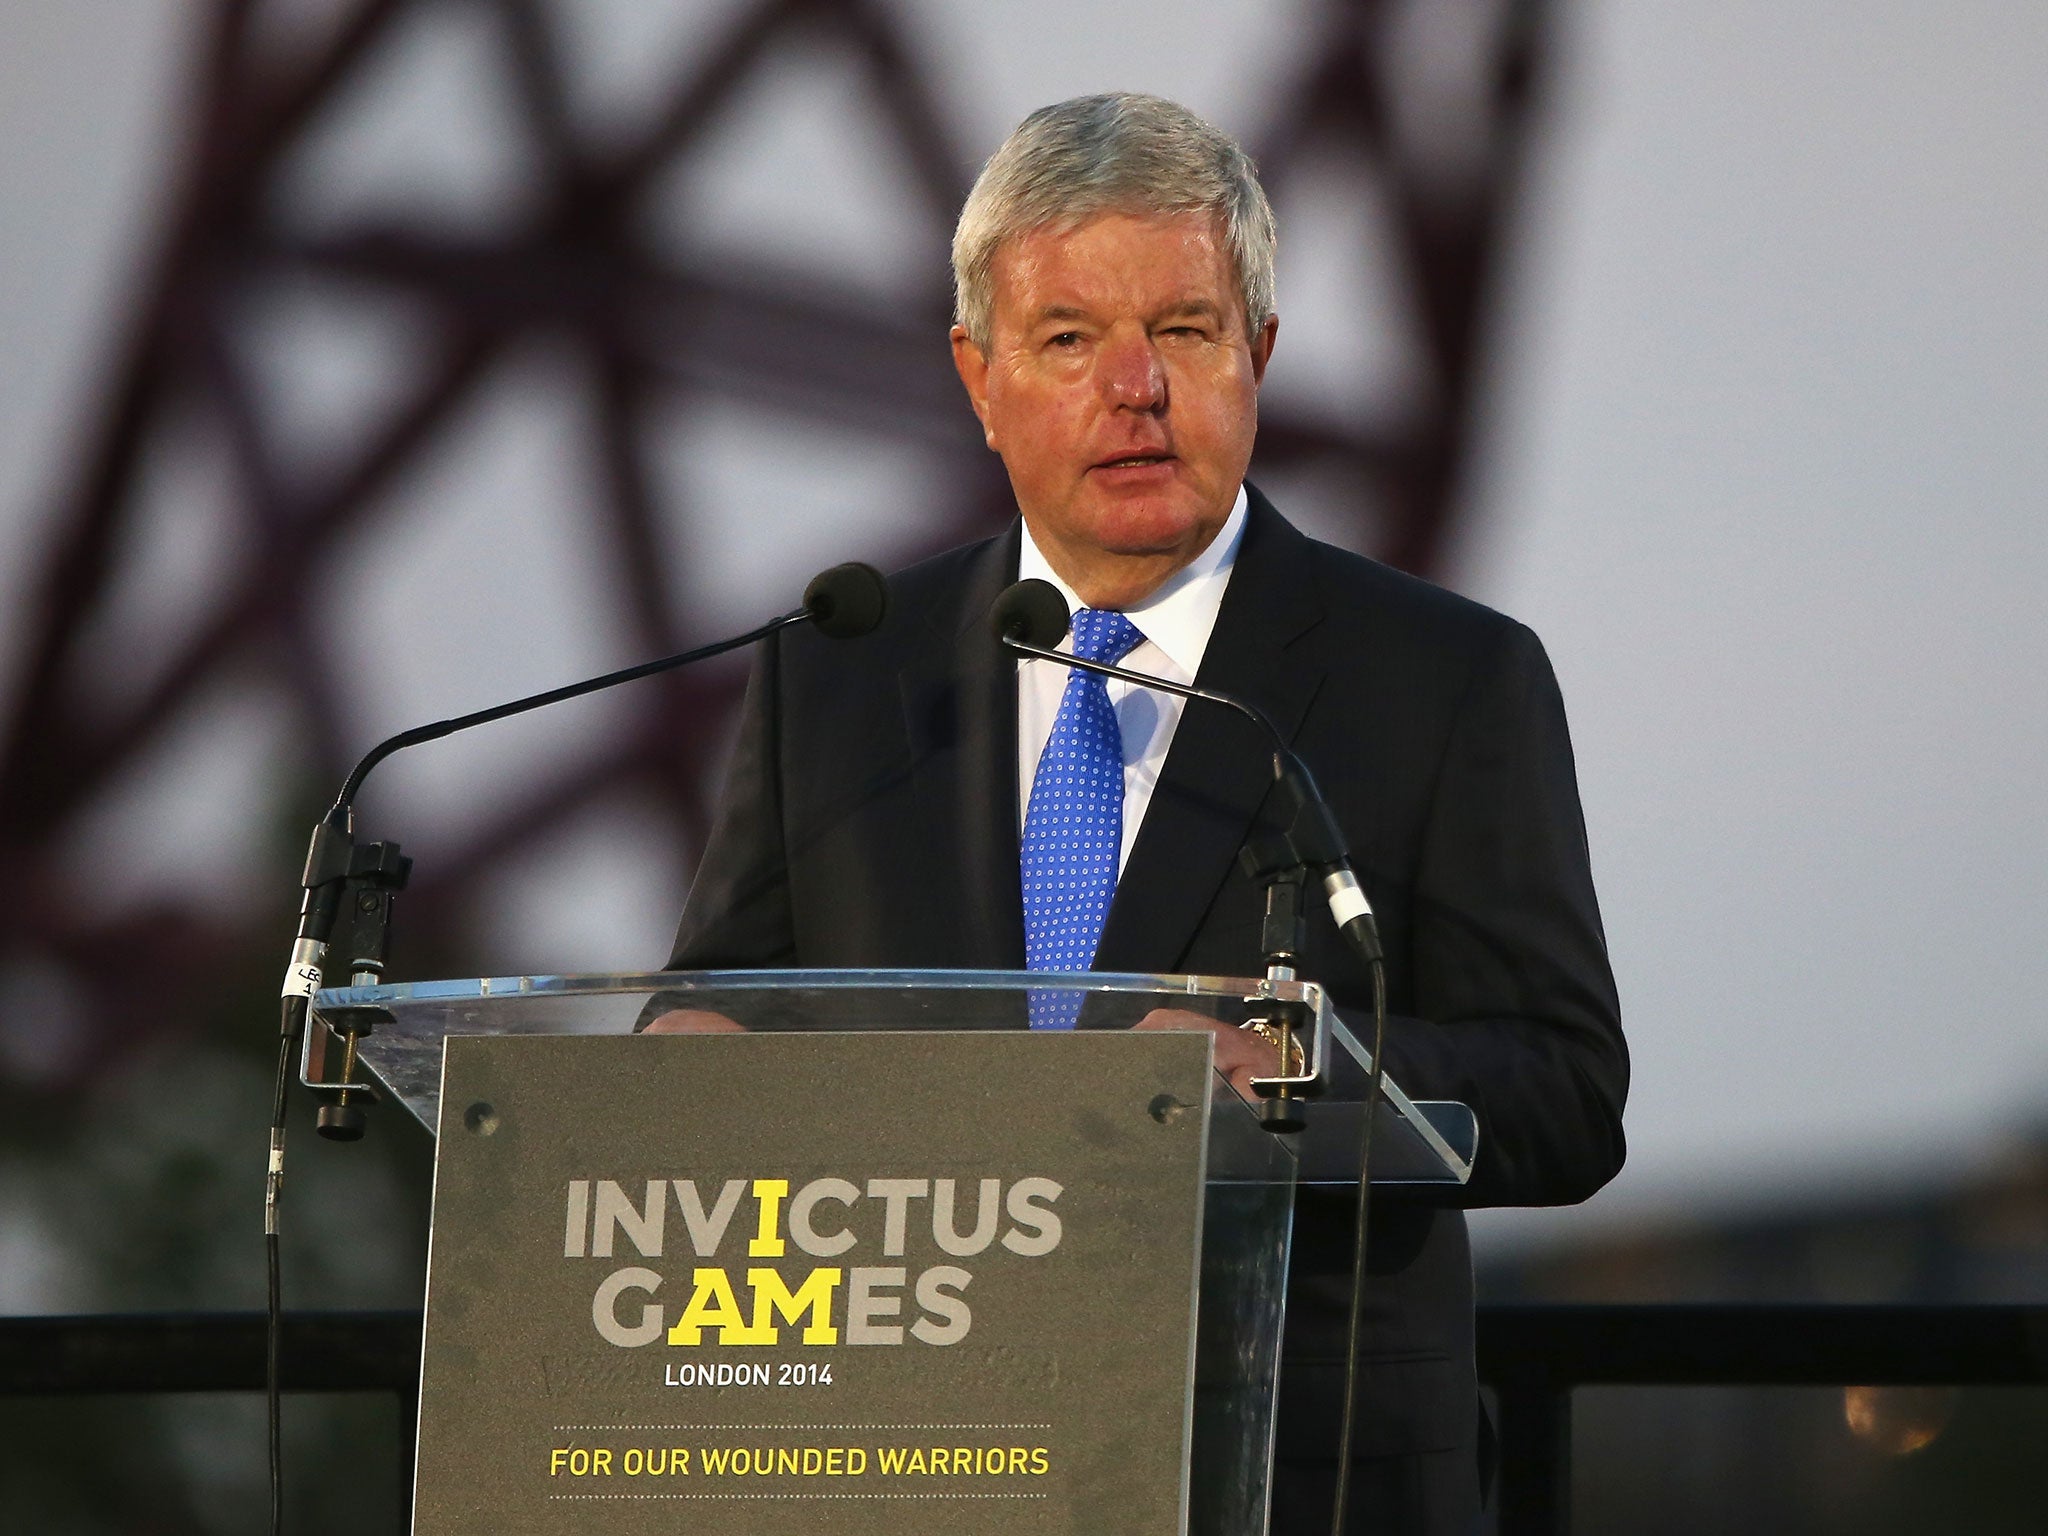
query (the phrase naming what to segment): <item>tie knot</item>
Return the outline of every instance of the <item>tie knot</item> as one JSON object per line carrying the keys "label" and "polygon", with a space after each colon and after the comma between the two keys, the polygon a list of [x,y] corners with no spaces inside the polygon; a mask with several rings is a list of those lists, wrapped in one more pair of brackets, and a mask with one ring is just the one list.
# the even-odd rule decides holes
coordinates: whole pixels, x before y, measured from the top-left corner
{"label": "tie knot", "polygon": [[1143,639],[1142,634],[1122,612],[1111,610],[1080,609],[1072,617],[1074,654],[1088,660],[1108,664],[1116,664]]}

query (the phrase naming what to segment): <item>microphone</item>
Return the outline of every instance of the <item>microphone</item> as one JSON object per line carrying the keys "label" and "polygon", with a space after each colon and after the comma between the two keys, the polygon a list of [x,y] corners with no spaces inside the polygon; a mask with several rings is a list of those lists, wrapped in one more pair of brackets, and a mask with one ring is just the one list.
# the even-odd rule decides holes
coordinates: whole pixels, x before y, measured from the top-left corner
{"label": "microphone", "polygon": [[875,630],[886,613],[887,591],[884,579],[874,567],[860,562],[848,562],[826,570],[812,579],[805,589],[802,611],[822,633],[833,639],[857,638]]}
{"label": "microphone", "polygon": [[1053,584],[1033,577],[1013,584],[998,596],[990,611],[991,628],[1000,643],[1016,653],[1107,676],[1187,699],[1200,700],[1232,709],[1257,724],[1272,745],[1274,778],[1290,793],[1295,814],[1288,835],[1291,852],[1321,877],[1326,900],[1339,931],[1370,965],[1381,961],[1383,954],[1373,910],[1351,866],[1343,835],[1306,763],[1294,752],[1275,723],[1259,707],[1236,697],[1055,650],[1071,624],[1065,600]]}
{"label": "microphone", "polygon": [[[1267,873],[1299,864],[1318,871],[1335,925],[1366,962],[1373,983],[1371,1072],[1361,1132],[1359,1178],[1353,1230],[1352,1287],[1339,1444],[1338,1477],[1333,1504],[1335,1529],[1343,1529],[1348,1500],[1367,1262],[1371,1182],[1370,1161],[1385,1049],[1386,988],[1383,950],[1371,906],[1350,865],[1343,835],[1305,762],[1295,753],[1271,718],[1249,701],[1057,651],[1071,623],[1065,600],[1052,584],[1035,578],[1013,583],[993,603],[989,617],[998,642],[1011,651],[1183,697],[1227,706],[1255,722],[1271,741],[1274,776],[1295,803],[1292,823],[1277,841],[1286,849],[1282,859],[1270,860],[1257,842],[1246,850],[1248,867],[1256,863]],[[1268,1121],[1272,1129],[1300,1129],[1300,1122],[1276,1116]],[[1275,915],[1269,904],[1269,932]]]}
{"label": "microphone", "polygon": [[[803,606],[735,637],[481,710],[413,728],[379,742],[357,762],[324,819],[315,828],[301,884],[305,892],[300,921],[282,995],[308,1000],[320,987],[327,944],[335,926],[344,880],[364,872],[352,846],[353,802],[369,772],[394,752],[482,725],[724,654],[792,625],[809,621],[830,638],[855,638],[878,627],[888,606],[885,578],[870,565],[849,561],[819,574],[806,587]],[[405,872],[394,843],[381,865],[386,889],[404,884]]]}
{"label": "microphone", "polygon": [[[377,744],[355,765],[333,804],[314,830],[301,883],[304,890],[300,919],[284,982],[264,1200],[264,1227],[267,1253],[266,1400],[269,1427],[272,1530],[281,1528],[282,1490],[280,1417],[281,1287],[279,1268],[279,1212],[284,1166],[286,1107],[292,1057],[305,1028],[311,999],[319,989],[337,925],[348,939],[340,952],[353,971],[379,975],[392,894],[405,885],[411,863],[392,841],[359,847],[353,843],[353,802],[369,772],[398,750],[737,650],[784,628],[807,621],[834,639],[856,638],[877,628],[887,609],[886,583],[873,567],[853,561],[822,572],[807,585],[801,607],[729,639],[399,733]],[[351,1100],[356,1035],[373,1029],[379,1009],[345,1009],[342,1081],[320,1086],[338,1091],[338,1100],[321,1108],[319,1130],[334,1140],[356,1140],[362,1135],[363,1113]]]}
{"label": "microphone", "polygon": [[991,626],[998,640],[1006,645],[1019,644],[1051,650],[1067,635],[1070,627],[1070,614],[1064,598],[1052,583],[1035,578],[1015,582],[999,595],[990,611]]}

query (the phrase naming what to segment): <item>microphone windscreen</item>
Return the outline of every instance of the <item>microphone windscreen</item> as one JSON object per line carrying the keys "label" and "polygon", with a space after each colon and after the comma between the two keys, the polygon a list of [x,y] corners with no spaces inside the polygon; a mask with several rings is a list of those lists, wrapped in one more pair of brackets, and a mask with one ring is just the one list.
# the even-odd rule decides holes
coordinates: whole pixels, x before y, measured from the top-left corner
{"label": "microphone windscreen", "polygon": [[833,638],[853,638],[872,632],[880,623],[888,606],[885,580],[879,571],[863,562],[848,562],[822,572],[809,583],[804,594],[804,609],[819,630]]}
{"label": "microphone windscreen", "polygon": [[1013,641],[1048,650],[1056,647],[1069,631],[1070,614],[1064,598],[1050,582],[1034,578],[1017,582],[1000,594],[989,612],[992,630],[999,641]]}

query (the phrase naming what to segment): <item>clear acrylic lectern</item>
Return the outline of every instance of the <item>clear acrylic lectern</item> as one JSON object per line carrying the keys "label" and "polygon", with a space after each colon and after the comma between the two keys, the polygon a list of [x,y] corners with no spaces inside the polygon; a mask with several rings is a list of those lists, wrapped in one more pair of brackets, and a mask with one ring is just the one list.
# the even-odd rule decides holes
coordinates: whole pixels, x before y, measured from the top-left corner
{"label": "clear acrylic lectern", "polygon": [[[1278,1135],[1210,1069],[1207,1033],[1131,1029],[1159,1009],[1237,1024],[1296,1003],[1308,1068],[1340,1087],[1370,1081],[1368,1058],[1315,985],[1169,976],[779,971],[485,979],[327,990],[316,999],[303,1068],[308,1085],[332,1100],[345,1071],[330,1025],[345,1028],[377,1088],[439,1134],[415,1531],[659,1531],[899,1530],[1257,1532],[1265,1528],[1294,1186],[1357,1179],[1362,1105],[1327,1095],[1306,1105],[1303,1132]],[[1412,1102],[1385,1078],[1371,1165],[1374,1183],[1460,1183],[1469,1173],[1476,1131],[1464,1105]],[[634,1036],[636,1024],[676,1007],[730,1022],[730,1032]],[[1073,1020],[1073,1029],[1031,1029],[1034,1011]]]}

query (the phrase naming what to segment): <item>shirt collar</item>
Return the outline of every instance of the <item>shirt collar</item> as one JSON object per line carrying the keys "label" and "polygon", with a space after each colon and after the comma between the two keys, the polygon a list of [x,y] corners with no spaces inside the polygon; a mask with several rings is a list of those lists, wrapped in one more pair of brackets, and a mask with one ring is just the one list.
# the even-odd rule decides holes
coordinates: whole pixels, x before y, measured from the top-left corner
{"label": "shirt collar", "polygon": [[[1126,616],[1189,682],[1197,675],[1242,538],[1249,500],[1241,485],[1225,523],[1205,549],[1187,566],[1177,572],[1139,604],[1126,610]],[[1071,587],[1057,575],[1038,548],[1027,524],[1023,529],[1019,563],[1019,580],[1035,578],[1051,582],[1074,612],[1085,606]]]}

